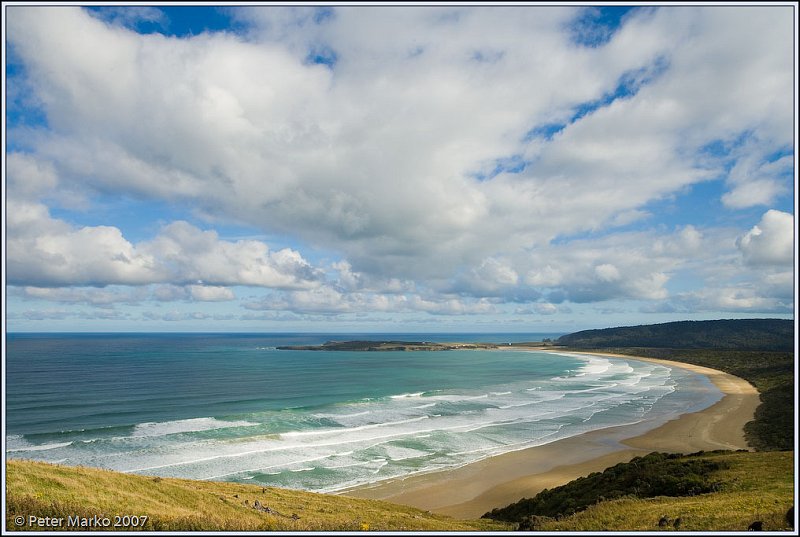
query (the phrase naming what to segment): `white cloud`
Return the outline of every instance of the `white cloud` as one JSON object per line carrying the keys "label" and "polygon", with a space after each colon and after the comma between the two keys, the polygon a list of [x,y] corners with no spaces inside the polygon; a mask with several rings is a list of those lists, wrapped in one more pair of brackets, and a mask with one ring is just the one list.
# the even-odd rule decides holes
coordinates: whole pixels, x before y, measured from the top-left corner
{"label": "white cloud", "polygon": [[192,298],[199,301],[227,301],[235,299],[235,295],[232,290],[226,287],[198,285],[190,285],[188,288]]}
{"label": "white cloud", "polygon": [[466,290],[472,294],[477,294],[487,296],[501,295],[516,287],[520,280],[519,275],[515,269],[511,267],[508,261],[492,258],[487,258],[482,261],[480,265],[470,271],[460,279],[461,281],[456,284],[456,289]]}
{"label": "white cloud", "polygon": [[164,278],[153,257],[139,251],[123,237],[118,228],[109,226],[84,227],[76,229],[59,220],[51,218],[46,207],[39,204],[17,203],[7,221],[7,282],[12,285],[52,286],[67,285],[147,284]]}
{"label": "white cloud", "polygon": [[306,262],[298,252],[287,248],[273,252],[262,242],[250,240],[233,242],[220,240],[215,231],[203,231],[185,222],[174,222],[164,227],[153,240],[134,245],[125,239],[118,228],[110,226],[86,226],[77,229],[60,220],[51,217],[47,208],[40,204],[17,202],[8,218],[7,279],[9,284],[45,287],[75,285],[103,286],[116,284],[141,285],[154,283],[195,284],[189,293],[197,300],[227,300],[232,298],[231,291],[222,291],[219,286],[234,285],[247,285],[277,288],[303,288],[316,286],[321,272]]}
{"label": "white cloud", "polygon": [[140,245],[141,249],[160,261],[171,274],[169,281],[178,282],[197,282],[214,286],[227,285],[245,285],[284,288],[301,288],[315,286],[320,272],[307,263],[298,252],[287,248],[272,253],[264,242],[252,240],[242,240],[234,242],[220,240],[215,231],[204,231],[186,222],[178,221],[165,226],[156,238]]}
{"label": "white cloud", "polygon": [[736,158],[735,164],[728,175],[728,180],[731,190],[722,196],[722,203],[729,208],[738,209],[761,205],[769,205],[780,195],[790,191],[793,178],[793,157],[790,155],[770,160],[768,153],[774,151],[774,145],[754,138],[750,136],[742,146],[737,148],[733,153]]}
{"label": "white cloud", "polygon": [[737,240],[737,245],[743,256],[746,263],[750,265],[761,266],[767,265],[784,266],[790,266],[794,258],[795,231],[793,215],[775,210],[768,210],[762,217],[759,223]]}
{"label": "white cloud", "polygon": [[756,311],[766,313],[789,313],[793,311],[793,302],[791,297],[764,296],[759,289],[748,286],[729,286],[731,287],[714,288],[710,287],[687,293],[682,293],[675,297],[674,302],[679,305],[679,311],[688,312],[749,312]]}
{"label": "white cloud", "polygon": [[767,205],[780,193],[784,191],[781,185],[769,180],[752,180],[744,184],[737,186],[731,191],[722,196],[722,201],[726,206],[739,209],[759,205]]}
{"label": "white cloud", "polygon": [[[246,285],[286,290],[258,303],[258,308],[333,314],[358,311],[421,311],[458,314],[492,312],[496,301],[527,303],[624,299],[663,300],[675,273],[710,259],[708,230],[688,225],[672,233],[603,234],[651,218],[649,203],[683,193],[690,184],[724,177],[729,191],[721,199],[729,210],[770,203],[786,193],[791,157],[769,158],[792,146],[793,69],[791,8],[669,7],[634,11],[607,44],[589,49],[570,42],[569,26],[579,10],[563,7],[452,8],[335,8],[329,18],[314,8],[255,7],[237,13],[255,26],[246,37],[216,32],[183,39],[138,34],[71,7],[9,6],[7,35],[49,124],[26,138],[30,153],[9,154],[8,282],[33,286],[165,284],[152,292],[162,300],[234,300],[230,285]],[[234,223],[286,238],[293,248],[274,251],[259,240],[224,241],[213,231],[180,221],[166,224],[153,239],[131,243],[126,230],[112,225],[79,227],[52,217],[42,199],[53,186],[77,198],[103,192],[187,206],[207,222]],[[787,262],[786,231],[767,216],[737,243],[749,267]],[[326,252],[329,275],[308,262],[306,250]],[[309,53],[327,51],[336,56],[334,68],[307,61]],[[565,126],[550,139],[529,135],[535,127],[556,123]],[[725,257],[722,274],[753,280]],[[157,12],[139,11],[133,20],[160,21]],[[707,147],[717,142],[729,149],[722,155],[707,155]],[[598,233],[601,239],[570,240],[584,231]]]}
{"label": "white cloud", "polygon": [[604,263],[595,267],[595,273],[600,281],[605,282],[611,282],[618,281],[621,277],[619,270],[612,264],[608,263]]}
{"label": "white cloud", "polygon": [[9,152],[6,157],[6,172],[8,179],[6,183],[8,197],[21,200],[35,201],[55,188],[58,182],[56,171],[51,163],[43,162],[28,154],[16,152]]}
{"label": "white cloud", "polygon": [[[621,102],[582,119],[541,151],[523,178],[501,176],[481,184],[471,175],[507,156],[528,151],[521,139],[535,125],[568,117],[575,106],[612,91],[622,73],[648,66],[659,56],[675,52],[675,21],[669,16],[634,16],[606,47],[585,49],[571,45],[563,28],[575,12],[570,9],[401,9],[389,18],[383,8],[342,8],[325,24],[309,24],[307,12],[266,8],[254,10],[254,18],[268,17],[268,43],[247,42],[227,34],[204,35],[182,40],[140,35],[104,25],[77,9],[13,8],[9,35],[30,66],[55,131],[38,149],[57,162],[63,172],[90,185],[159,198],[195,200],[212,213],[240,218],[272,231],[289,231],[312,244],[337,248],[357,270],[406,277],[449,276],[462,264],[478,266],[484,258],[565,233],[594,228],[653,199],[706,176],[674,158],[680,124],[666,131],[651,102]],[[336,69],[303,63],[306,45],[327,44],[339,54]],[[276,39],[295,33],[307,39],[300,52]],[[492,62],[475,61],[476,50],[498,59]],[[594,180],[591,192],[584,188],[586,176]],[[590,218],[563,218],[574,211]],[[624,184],[627,196],[616,195]],[[421,262],[435,256],[438,263]]]}

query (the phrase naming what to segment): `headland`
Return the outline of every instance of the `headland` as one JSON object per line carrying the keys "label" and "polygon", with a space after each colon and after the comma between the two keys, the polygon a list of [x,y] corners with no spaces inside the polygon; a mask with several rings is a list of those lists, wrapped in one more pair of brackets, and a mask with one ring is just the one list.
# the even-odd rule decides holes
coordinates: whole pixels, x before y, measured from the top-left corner
{"label": "headland", "polygon": [[278,350],[328,351],[385,351],[439,351],[462,350],[490,350],[502,348],[530,348],[541,344],[538,343],[509,343],[505,344],[491,343],[464,343],[460,342],[450,343],[419,341],[383,341],[358,340],[354,341],[329,341],[321,345],[278,346]]}

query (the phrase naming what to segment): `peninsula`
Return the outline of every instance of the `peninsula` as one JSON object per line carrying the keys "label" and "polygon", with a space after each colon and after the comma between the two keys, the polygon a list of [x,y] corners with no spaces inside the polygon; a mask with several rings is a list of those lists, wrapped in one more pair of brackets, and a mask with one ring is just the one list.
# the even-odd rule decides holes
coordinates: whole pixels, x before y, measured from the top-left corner
{"label": "peninsula", "polygon": [[[390,341],[373,341],[360,340],[356,341],[329,341],[321,345],[279,346],[277,350],[300,350],[323,351],[436,351],[459,350],[480,350],[506,348],[513,345],[509,343],[505,344],[485,343],[453,343]],[[528,343],[522,344],[516,343],[512,346],[540,346],[542,343]]]}

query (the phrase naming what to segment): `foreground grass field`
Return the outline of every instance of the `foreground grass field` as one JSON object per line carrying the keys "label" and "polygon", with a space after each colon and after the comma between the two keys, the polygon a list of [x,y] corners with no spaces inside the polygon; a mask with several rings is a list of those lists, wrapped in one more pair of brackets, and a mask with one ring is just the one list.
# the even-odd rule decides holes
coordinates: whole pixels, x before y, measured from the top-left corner
{"label": "foreground grass field", "polygon": [[[7,528],[11,530],[37,530],[56,529],[30,524],[30,517],[64,519],[58,529],[78,530],[95,529],[111,530],[134,529],[170,531],[203,530],[275,531],[504,531],[516,529],[519,525],[483,519],[463,521],[385,502],[231,483],[136,476],[89,468],[57,466],[38,462],[12,460],[7,463]],[[626,498],[604,501],[570,516],[537,519],[536,529],[547,531],[675,531],[744,531],[752,522],[762,521],[764,530],[788,530],[785,514],[793,504],[793,452],[723,452],[701,456],[726,463],[710,477],[721,485],[717,492],[686,497]],[[139,527],[113,527],[115,516],[147,516],[147,522]],[[70,516],[89,521],[108,519],[112,526],[107,528],[68,526]],[[657,523],[665,516],[670,522],[661,527]],[[16,517],[23,517],[26,523],[17,525]],[[257,500],[262,509],[254,509]]]}
{"label": "foreground grass field", "polygon": [[[460,521],[412,508],[384,502],[241,484],[139,476],[82,467],[67,467],[29,461],[12,460],[7,462],[7,502],[6,523],[9,530],[39,530],[54,529],[30,524],[30,516],[63,519],[59,529],[78,530],[96,529],[107,530],[126,530],[141,529],[153,531],[218,530],[263,531],[268,530],[299,531],[374,531],[398,530],[457,531],[501,531],[511,529],[513,525],[486,520]],[[112,526],[97,528],[69,525],[71,517],[80,517],[90,524],[106,518]],[[114,527],[115,517],[137,516],[140,527]],[[23,517],[25,524],[17,524],[16,517]],[[143,516],[147,517],[146,523],[140,524]],[[118,522],[133,522],[121,518]]]}

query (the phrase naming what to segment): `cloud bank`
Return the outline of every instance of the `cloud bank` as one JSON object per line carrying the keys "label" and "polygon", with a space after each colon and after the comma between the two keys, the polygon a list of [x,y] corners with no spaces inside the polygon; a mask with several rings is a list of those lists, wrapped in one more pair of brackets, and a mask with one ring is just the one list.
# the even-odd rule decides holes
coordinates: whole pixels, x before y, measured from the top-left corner
{"label": "cloud bank", "polygon": [[[93,13],[77,7],[8,7],[7,34],[16,68],[8,82],[12,107],[46,119],[10,122],[11,151],[7,156],[7,283],[27,290],[24,296],[63,303],[75,302],[65,287],[148,286],[147,297],[206,302],[236,302],[236,285],[266,290],[255,299],[238,302],[243,309],[330,315],[360,312],[420,312],[445,315],[477,315],[507,310],[549,316],[565,305],[623,300],[646,301],[651,309],[788,312],[793,308],[785,276],[793,267],[794,217],[776,204],[792,193],[793,95],[792,19],[783,8],[669,7],[630,10],[616,28],[590,26],[583,9],[568,7],[432,7],[242,8],[230,13],[246,31],[208,32],[182,37],[133,31],[137,20],[169,25],[158,9]],[[722,212],[747,211],[745,228],[666,219],[661,212],[712,181],[722,188],[716,201]],[[160,212],[146,237],[111,218],[101,224],[89,216],[100,200],[121,199],[186,208],[180,217]],[[293,245],[273,249],[266,240],[221,238],[215,226],[239,226]]]}

